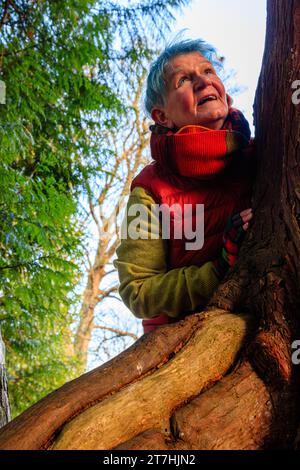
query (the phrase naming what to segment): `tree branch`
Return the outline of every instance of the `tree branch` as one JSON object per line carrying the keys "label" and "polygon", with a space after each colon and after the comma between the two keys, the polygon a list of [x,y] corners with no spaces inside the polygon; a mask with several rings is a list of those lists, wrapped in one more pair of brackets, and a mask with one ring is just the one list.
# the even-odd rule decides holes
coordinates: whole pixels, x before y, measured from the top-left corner
{"label": "tree branch", "polygon": [[6,20],[8,12],[9,7],[11,3],[11,0],[5,0],[4,4],[2,18],[1,16],[0,23],[0,32]]}
{"label": "tree branch", "polygon": [[134,339],[134,341],[136,341],[138,340],[138,336],[133,333],[114,328],[99,325],[95,325],[94,328],[109,331],[114,333],[119,337],[129,336],[130,337]]}

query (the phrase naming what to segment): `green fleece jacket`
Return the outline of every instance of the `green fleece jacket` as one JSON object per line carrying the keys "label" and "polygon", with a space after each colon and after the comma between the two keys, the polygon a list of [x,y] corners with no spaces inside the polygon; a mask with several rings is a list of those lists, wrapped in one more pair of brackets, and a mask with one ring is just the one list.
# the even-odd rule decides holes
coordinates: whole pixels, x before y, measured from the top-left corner
{"label": "green fleece jacket", "polygon": [[[152,318],[162,314],[166,314],[171,317],[178,317],[198,310],[203,308],[212,295],[219,283],[218,279],[215,273],[212,262],[207,262],[202,267],[192,266],[170,269],[167,264],[168,242],[161,237],[161,231],[158,227],[159,236],[155,240],[149,237],[150,223],[140,223],[140,239],[123,238],[117,250],[117,259],[113,262],[118,271],[120,283],[119,292],[121,297],[125,304],[137,318]],[[132,204],[143,204],[149,216],[152,215],[152,223],[155,219],[155,215],[151,211],[151,205],[155,204],[153,198],[142,188],[137,187],[131,192],[127,206],[127,214]],[[128,215],[125,219],[125,232],[129,225],[137,217]],[[156,217],[156,223],[159,228],[159,221]]]}

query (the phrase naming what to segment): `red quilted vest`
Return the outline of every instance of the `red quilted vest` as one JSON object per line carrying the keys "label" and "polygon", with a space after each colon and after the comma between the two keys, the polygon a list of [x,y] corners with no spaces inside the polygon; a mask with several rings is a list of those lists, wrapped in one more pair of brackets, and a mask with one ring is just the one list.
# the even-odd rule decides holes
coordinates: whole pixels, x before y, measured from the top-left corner
{"label": "red quilted vest", "polygon": [[[170,238],[168,242],[168,265],[169,269],[193,265],[200,266],[209,261],[214,260],[220,255],[222,247],[222,237],[224,229],[229,217],[235,213],[250,207],[251,190],[254,172],[253,145],[241,144],[241,134],[231,131],[214,131],[196,126],[186,126],[175,135],[179,138],[174,145],[173,133],[163,134],[163,137],[153,133],[151,137],[151,150],[154,161],[143,169],[134,179],[131,186],[131,191],[136,187],[142,187],[149,193],[157,204],[178,205],[183,212],[185,204],[191,204],[193,227],[196,227],[196,204],[204,204],[204,244],[201,249],[191,250],[186,250],[186,243],[191,241],[182,236],[182,239],[174,239],[174,226],[177,222],[176,211],[170,214]],[[177,321],[163,314],[156,318],[143,320],[144,332],[146,333],[165,323]],[[191,141],[190,134],[195,135],[192,146],[196,142],[196,151],[183,152]],[[189,162],[186,168],[179,165],[184,161],[196,154],[196,168],[193,160]],[[215,146],[211,143],[220,137],[220,143]],[[205,156],[201,159],[199,165],[199,155]],[[231,139],[237,137],[237,141]],[[179,218],[179,224],[183,219]]]}

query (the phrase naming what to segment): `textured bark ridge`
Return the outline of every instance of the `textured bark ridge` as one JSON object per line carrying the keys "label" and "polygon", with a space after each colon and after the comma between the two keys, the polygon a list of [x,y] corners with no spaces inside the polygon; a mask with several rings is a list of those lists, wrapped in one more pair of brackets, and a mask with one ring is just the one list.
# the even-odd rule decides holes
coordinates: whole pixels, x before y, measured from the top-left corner
{"label": "textured bark ridge", "polygon": [[300,78],[299,46],[300,42],[300,0],[268,0],[267,35],[262,69],[255,101],[255,116],[258,163],[253,203],[254,220],[245,240],[237,263],[214,295],[206,311],[189,317],[177,324],[167,325],[140,339],[137,343],[112,361],[66,385],[42,400],[6,426],[0,432],[0,449],[7,449],[234,449],[296,448],[300,446],[300,365],[293,365],[291,360],[293,340],[300,339],[300,294],[300,185],[299,164],[300,106],[292,103],[292,83]]}
{"label": "textured bark ridge", "polygon": [[[243,363],[234,373],[227,376],[212,388],[204,393],[193,399],[186,405],[175,411],[171,419],[171,424],[173,431],[173,440],[167,440],[162,431],[156,430],[147,431],[124,443],[115,449],[137,449],[182,450],[199,449],[206,450],[229,449],[254,449],[261,448],[270,431],[272,415],[272,406],[269,393],[262,380],[258,378],[249,363]],[[253,417],[251,422],[249,416]]]}

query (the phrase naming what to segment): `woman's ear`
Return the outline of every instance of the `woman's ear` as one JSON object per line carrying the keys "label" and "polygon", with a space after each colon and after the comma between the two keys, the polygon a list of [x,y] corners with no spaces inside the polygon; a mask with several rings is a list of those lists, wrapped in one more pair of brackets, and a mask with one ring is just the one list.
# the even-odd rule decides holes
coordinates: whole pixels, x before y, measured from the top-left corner
{"label": "woman's ear", "polygon": [[227,102],[229,109],[232,105],[233,103],[233,101],[232,97],[228,94],[226,94]]}
{"label": "woman's ear", "polygon": [[160,108],[153,108],[151,112],[151,116],[155,123],[165,127],[171,128],[175,126],[174,125],[172,121],[168,118],[166,113],[164,109]]}

